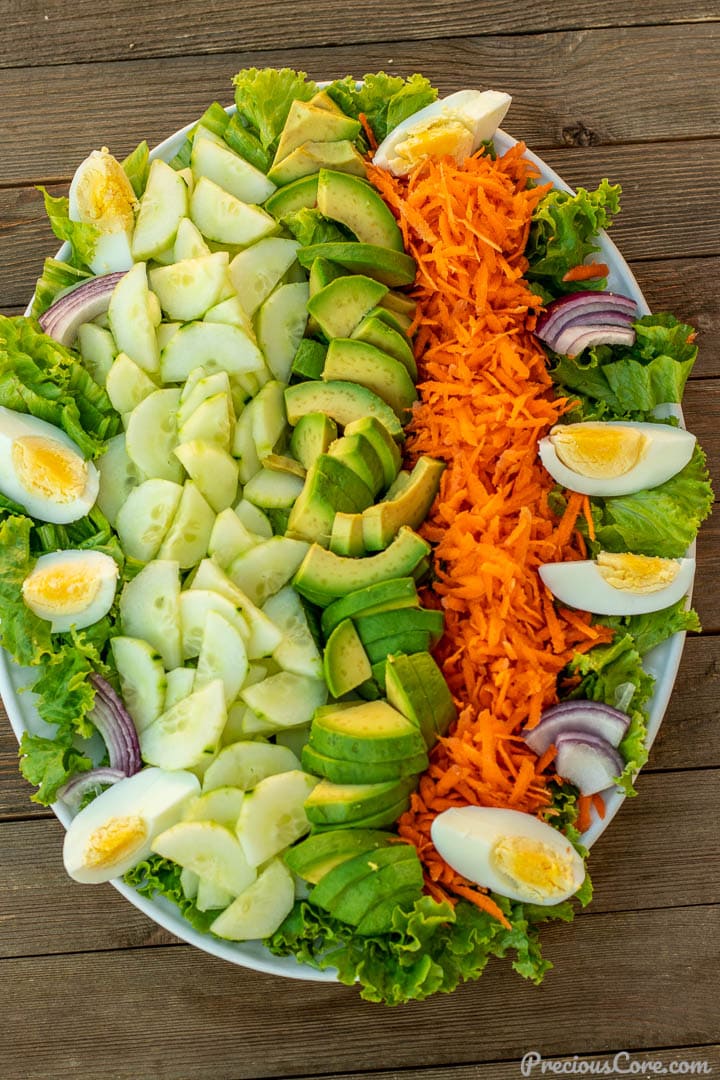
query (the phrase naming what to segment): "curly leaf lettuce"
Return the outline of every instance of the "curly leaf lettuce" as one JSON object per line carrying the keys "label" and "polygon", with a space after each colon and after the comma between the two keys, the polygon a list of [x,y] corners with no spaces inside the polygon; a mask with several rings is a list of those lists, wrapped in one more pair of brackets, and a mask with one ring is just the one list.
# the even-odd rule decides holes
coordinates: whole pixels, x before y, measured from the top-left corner
{"label": "curly leaf lettuce", "polygon": [[97,241],[101,231],[93,224],[71,221],[69,215],[69,199],[63,196],[54,198],[41,184],[37,188],[43,195],[45,208],[53,232],[58,239],[69,242],[72,250],[70,261],[73,266],[87,269],[94,256]]}
{"label": "curly leaf lettuce", "polygon": [[201,932],[207,932],[218,913],[217,911],[202,912],[198,909],[193,900],[186,897],[181,884],[181,868],[178,864],[157,855],[152,855],[146,860],[138,864],[125,874],[123,880],[137,890],[140,895],[150,898],[156,895],[163,896],[178,906],[182,914],[194,928]]}
{"label": "curly leaf lettuce", "polygon": [[318,90],[317,85],[305,73],[287,68],[279,69],[262,69],[250,68],[239,72],[233,79],[238,120],[256,137],[264,151],[272,158],[292,104],[294,100],[308,101]]}
{"label": "curly leaf lettuce", "polygon": [[54,258],[45,258],[42,275],[36,282],[35,292],[31,312],[32,318],[39,318],[52,304],[59,293],[74,286],[91,277],[91,273]]}
{"label": "curly leaf lettuce", "polygon": [[52,739],[26,733],[22,737],[19,752],[21,756],[20,769],[23,776],[39,789],[31,796],[32,801],[45,805],[51,804],[56,798],[59,789],[78,773],[92,769],[92,761],[73,745],[71,734],[66,732]]}
{"label": "curly leaf lettuce", "polygon": [[327,86],[327,92],[346,115],[358,120],[360,113],[364,115],[378,142],[382,141],[390,131],[407,118],[436,100],[438,92],[423,75],[415,74],[406,79],[381,72],[376,74],[366,74],[359,86],[350,75]]}
{"label": "curly leaf lettuce", "polygon": [[349,234],[345,232],[334,222],[327,219],[315,208],[303,208],[288,214],[281,218],[281,223],[303,247],[318,243],[333,242],[344,242],[348,240]]}
{"label": "curly leaf lettuce", "polygon": [[40,618],[27,608],[22,599],[22,584],[35,563],[35,556],[31,553],[30,540],[33,523],[29,518],[22,516],[9,516],[0,525],[0,549],[3,553],[3,572],[0,576],[0,643],[12,656],[17,663],[23,666],[36,666],[46,658],[52,656],[54,651],[48,622]]}
{"label": "curly leaf lettuce", "polygon": [[619,616],[605,616],[597,621],[616,630],[620,634],[630,634],[639,654],[643,656],[677,632],[700,632],[701,626],[696,611],[685,607],[685,597],[671,607],[647,614]]}

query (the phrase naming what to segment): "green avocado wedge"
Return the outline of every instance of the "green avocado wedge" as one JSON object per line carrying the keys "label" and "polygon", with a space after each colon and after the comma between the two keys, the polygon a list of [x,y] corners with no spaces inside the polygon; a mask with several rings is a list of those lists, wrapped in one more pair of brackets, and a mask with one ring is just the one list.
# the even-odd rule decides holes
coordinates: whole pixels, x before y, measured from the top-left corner
{"label": "green avocado wedge", "polygon": [[310,469],[319,455],[325,453],[333,441],[337,439],[338,429],[334,421],[323,413],[306,413],[299,420],[293,431],[290,442],[290,453],[303,465],[306,470]]}
{"label": "green avocado wedge", "polygon": [[403,759],[380,762],[362,762],[329,756],[318,751],[306,743],[301,750],[303,769],[317,776],[321,776],[340,784],[373,783],[399,779],[406,776],[414,776],[424,771],[428,765],[428,758],[424,749],[420,752]]}
{"label": "green avocado wedge", "polygon": [[384,487],[384,469],[383,464],[373,444],[366,436],[358,434],[343,436],[332,444],[329,449],[329,455],[336,457],[354,471],[368,486],[376,497]]}
{"label": "green avocado wedge", "polygon": [[437,644],[444,630],[444,617],[441,610],[422,608],[408,608],[399,611],[393,610],[369,614],[360,614],[354,618],[357,631],[364,644],[368,645],[380,641],[390,640],[394,635],[423,631],[429,632],[431,645]]}
{"label": "green avocado wedge", "polygon": [[312,824],[329,825],[327,824],[346,825],[359,818],[364,818],[385,811],[409,795],[416,785],[416,777],[391,782],[347,785],[339,784],[324,779],[318,783],[305,801],[305,811]]}
{"label": "green avocado wedge", "polygon": [[320,715],[316,713],[311,726],[308,744],[322,754],[362,762],[392,761],[422,753],[426,746],[417,727],[384,700],[358,703],[351,708],[334,713]]}
{"label": "green avocado wedge", "polygon": [[391,211],[380,195],[365,181],[342,172],[324,169],[319,174],[317,205],[324,216],[345,225],[357,238],[359,242],[403,252],[402,234]]}
{"label": "green avocado wedge", "polygon": [[404,489],[394,498],[390,498],[367,509],[363,515],[363,535],[365,547],[369,551],[377,551],[385,549],[394,538],[401,526],[416,528],[423,522],[430,509],[439,489],[441,476],[445,468],[445,463],[428,456],[422,456],[418,460]]}
{"label": "green avocado wedge", "polygon": [[337,624],[344,619],[364,614],[372,614],[378,611],[399,609],[407,607],[418,607],[419,601],[415,582],[412,577],[402,577],[384,581],[350,593],[327,607],[322,613],[321,624],[322,631],[326,639]]}
{"label": "green avocado wedge", "polygon": [[[372,345],[351,338],[337,337],[330,342],[322,376],[324,380],[352,380],[374,392],[390,406],[402,421],[418,397],[415,386],[405,366],[393,357]],[[329,288],[334,288],[335,282]]]}
{"label": "green avocado wedge", "polygon": [[411,654],[428,651],[431,640],[430,630],[402,630],[402,622],[398,619],[397,632],[381,639],[370,642],[364,646],[372,666],[379,663],[392,653],[400,653]]}
{"label": "green avocado wedge", "polygon": [[389,488],[395,481],[400,469],[401,461],[400,451],[395,441],[389,434],[387,428],[374,417],[367,416],[352,422],[345,427],[344,436],[349,437],[360,434],[371,443],[381,462],[383,470],[383,481],[381,489]]}
{"label": "green avocado wedge", "polygon": [[278,189],[265,202],[264,209],[277,220],[300,209],[311,208],[315,207],[317,202],[318,174],[303,177]]}
{"label": "green avocado wedge", "polygon": [[333,899],[331,912],[334,917],[356,927],[378,903],[391,901],[400,893],[404,894],[412,889],[419,898],[423,885],[423,872],[416,850],[412,848],[412,855],[394,861],[388,865],[382,866],[378,864],[375,870],[345,889]]}
{"label": "green avocado wedge", "polygon": [[365,554],[362,532],[362,515],[357,513],[351,514],[337,511],[333,522],[329,546],[330,551],[341,556],[359,557]]}
{"label": "green avocado wedge", "polygon": [[[409,809],[410,803],[409,795],[383,810],[361,818],[356,819],[346,824],[346,828],[362,828],[369,829],[376,828],[381,829],[393,825],[401,815]],[[316,823],[312,825],[313,831],[323,831],[338,827],[334,825],[327,825]]]}
{"label": "green avocado wedge", "polygon": [[337,277],[311,296],[308,302],[308,311],[326,339],[347,338],[365,316],[378,302],[387,290],[386,286],[370,277],[360,274],[351,274]]}
{"label": "green avocado wedge", "polygon": [[414,259],[405,253],[371,244],[362,243],[334,241],[309,245],[298,250],[298,258],[302,266],[309,268],[315,258],[322,257],[338,263],[351,272],[365,274],[392,288],[398,286],[411,285],[415,282],[416,266]]}
{"label": "green avocado wedge", "polygon": [[457,711],[449,688],[436,662],[429,652],[419,652],[408,656],[390,656],[387,661],[385,675],[388,698],[392,696],[394,705],[405,715],[409,715],[404,706],[402,687],[412,685],[419,687],[424,695],[432,712],[435,731],[438,735],[444,735],[457,717]]}
{"label": "green avocado wedge", "polygon": [[417,379],[418,374],[412,348],[406,335],[388,325],[387,321],[375,315],[367,314],[351,333],[352,338],[362,341],[379,349],[402,363],[414,383]]}
{"label": "green avocado wedge", "polygon": [[281,161],[304,143],[309,141],[320,142],[335,142],[341,140],[355,141],[362,125],[341,112],[334,112],[301,100],[296,99],[292,103],[278,143],[273,166]]}
{"label": "green avocado wedge", "polygon": [[330,912],[334,903],[346,888],[356,885],[359,881],[383,867],[391,866],[417,858],[416,849],[408,844],[396,843],[371,849],[345,861],[323,876],[320,881],[311,892],[309,898],[310,902]]}
{"label": "green avocado wedge", "polygon": [[376,394],[354,381],[307,381],[288,387],[285,392],[285,398],[288,422],[294,426],[304,414],[311,412],[322,412],[342,427],[367,417],[373,417],[385,427],[391,438],[401,441],[404,437],[402,426],[392,409]]}
{"label": "green avocado wedge", "polygon": [[389,845],[395,840],[394,835],[385,831],[354,829],[339,829],[326,832],[313,834],[286,851],[284,859],[287,866],[306,881],[316,885],[329,872],[350,859]]}
{"label": "green avocado wedge", "polygon": [[369,660],[352,620],[346,619],[337,625],[328,639],[323,656],[323,667],[325,679],[331,695],[336,698],[340,698],[351,691],[371,677],[371,668]]}
{"label": "green avocado wedge", "polygon": [[327,348],[322,342],[303,337],[299,344],[292,362],[291,369],[292,375],[308,380],[317,380],[321,378],[325,362]]}
{"label": "green avocado wedge", "polygon": [[329,167],[339,171],[348,172],[363,178],[366,174],[365,162],[350,140],[340,140],[328,142],[310,140],[303,143],[271,167],[267,175],[272,182],[279,186],[283,186],[303,177],[317,173],[322,169]]}

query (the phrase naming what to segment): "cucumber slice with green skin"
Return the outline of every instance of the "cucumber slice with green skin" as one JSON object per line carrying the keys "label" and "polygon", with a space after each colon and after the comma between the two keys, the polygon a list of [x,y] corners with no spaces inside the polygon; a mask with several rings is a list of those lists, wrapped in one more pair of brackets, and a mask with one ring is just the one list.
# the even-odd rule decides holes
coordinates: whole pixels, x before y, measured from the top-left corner
{"label": "cucumber slice with green skin", "polygon": [[97,499],[97,505],[112,527],[116,527],[118,514],[132,490],[141,482],[141,474],[127,454],[125,434],[120,434],[108,439],[106,452],[97,460],[99,479],[99,487]]}
{"label": "cucumber slice with green skin", "polygon": [[177,560],[182,570],[195,566],[206,554],[210,536],[215,518],[214,512],[193,481],[189,480],[184,485],[178,508],[158,553],[159,558]]}
{"label": "cucumber slice with green skin", "polygon": [[169,480],[152,479],[143,482],[129,493],[117,516],[116,527],[119,539],[127,556],[148,563],[156,556],[176,514],[183,491],[182,486]]}
{"label": "cucumber slice with green skin", "polygon": [[401,759],[424,753],[425,743],[419,730],[414,724],[384,701],[374,701],[360,704],[333,714],[315,716],[310,733],[310,745],[320,753],[345,759],[366,762],[389,761]]}
{"label": "cucumber slice with green skin", "polygon": [[233,624],[215,611],[209,611],[206,617],[194,686],[198,689],[218,678],[223,682],[226,706],[235,700],[244,682],[248,667],[248,660],[244,637]]}
{"label": "cucumber slice with green skin", "polygon": [[151,163],[145,190],[141,199],[131,243],[132,256],[138,262],[153,258],[174,244],[180,222],[188,213],[188,188],[183,178],[162,160],[156,159]]}
{"label": "cucumber slice with green skin", "polygon": [[401,760],[378,762],[362,762],[337,758],[320,753],[313,747],[308,744],[301,751],[303,768],[307,771],[341,784],[377,783],[399,779],[404,776],[411,776],[421,773],[427,768],[428,758],[425,751]]}
{"label": "cucumber slice with green skin", "polygon": [[378,904],[391,902],[398,893],[408,894],[412,891],[418,900],[422,892],[423,884],[422,867],[415,852],[413,857],[399,860],[372,873],[352,887],[345,890],[333,900],[332,909],[333,916],[356,927]]}
{"label": "cucumber slice with green skin", "polygon": [[289,473],[267,468],[261,468],[247,483],[244,489],[244,497],[256,505],[264,509],[289,509],[293,504],[302,490],[304,485],[303,479]]}
{"label": "cucumber slice with green skin", "polygon": [[121,693],[127,709],[138,732],[142,731],[161,715],[165,705],[167,681],[161,657],[148,643],[140,639],[121,636],[111,638],[111,649],[120,680]]}
{"label": "cucumber slice with green skin", "polygon": [[182,663],[181,642],[179,564],[174,561],[155,560],[142,569],[135,577],[124,586],[119,603],[120,615],[124,634],[145,640],[161,655],[167,670],[179,667]]}
{"label": "cucumber slice with green skin", "polygon": [[152,845],[154,852],[198,874],[201,880],[206,880],[236,896],[243,892],[256,878],[256,870],[250,867],[236,838],[230,830],[219,824],[209,821],[188,821],[179,823],[157,836]]}
{"label": "cucumber slice with green skin", "polygon": [[400,440],[404,437],[402,426],[391,407],[380,397],[369,389],[354,382],[340,380],[325,382],[306,381],[289,387],[285,392],[285,397],[288,421],[293,426],[297,424],[301,417],[309,413],[323,413],[343,428],[355,421],[371,415],[383,424],[392,438]]}
{"label": "cucumber slice with green skin", "polygon": [[208,555],[224,569],[238,556],[256,545],[260,540],[259,536],[247,529],[233,509],[227,508],[218,514],[215,520],[208,544]]}
{"label": "cucumber slice with green skin", "polygon": [[199,656],[204,636],[206,620],[210,612],[216,612],[232,625],[245,642],[249,637],[249,629],[242,615],[230,600],[216,592],[194,587],[181,593],[179,603],[182,632],[182,643],[183,659],[189,659]]}
{"label": "cucumber slice with green skin", "polygon": [[405,778],[400,780],[381,783],[342,785],[326,780],[319,782],[306,801],[305,807],[308,817],[313,824],[351,825],[354,820],[385,811],[412,792],[417,784],[415,778]]}
{"label": "cucumber slice with green skin", "polygon": [[161,322],[157,329],[157,340],[160,354],[174,335],[180,328],[182,324],[175,322]]}
{"label": "cucumber slice with green skin", "polygon": [[239,609],[248,626],[248,634],[246,645],[249,659],[254,659],[272,654],[282,639],[282,632],[267,616],[260,608],[256,606],[244,592],[235,585],[219,567],[207,558],[198,565],[190,590],[206,589],[217,593],[229,600],[232,605]]}
{"label": "cucumber slice with green skin", "polygon": [[278,237],[268,237],[241,252],[235,257],[230,265],[230,278],[244,310],[248,316],[252,316],[270,294],[296,260],[299,243],[295,240]]}
{"label": "cucumber slice with green skin", "polygon": [[288,583],[304,559],[309,547],[306,542],[282,537],[273,537],[235,559],[228,570],[228,576],[249,598],[255,605],[262,606],[268,598]]}
{"label": "cucumber slice with green skin", "polygon": [[232,506],[237,497],[239,465],[219,444],[205,440],[198,439],[180,443],[173,451],[212,509],[216,514]]}
{"label": "cucumber slice with green skin", "polygon": [[91,322],[80,324],[78,329],[77,340],[77,346],[81,354],[83,365],[98,384],[104,387],[106,383],[106,378],[117,352],[113,337],[110,331]]}
{"label": "cucumber slice with green skin", "polygon": [[[244,740],[256,738],[256,734],[246,731],[247,719],[253,715],[250,709],[241,702],[236,701],[229,707],[227,723],[221,738],[221,747],[226,747],[230,744]],[[269,730],[258,733],[262,736],[270,733]]]}
{"label": "cucumber slice with green skin", "polygon": [[151,378],[126,353],[118,353],[113,362],[107,374],[105,389],[115,410],[123,415],[129,413],[146,398],[158,388]]}
{"label": "cucumber slice with green skin", "polygon": [[299,209],[310,208],[316,206],[318,183],[318,174],[301,178],[280,188],[266,200],[264,208],[278,220],[282,217]]}
{"label": "cucumber slice with green skin", "polygon": [[127,354],[146,372],[156,375],[160,366],[160,355],[154,319],[151,313],[151,304],[145,263],[138,263],[121,278],[111,294],[108,310],[108,318],[113,337],[118,350]]}
{"label": "cucumber slice with green skin", "polygon": [[197,896],[199,884],[199,878],[193,871],[183,868],[180,875],[180,881],[183,894],[189,899],[193,899]]}
{"label": "cucumber slice with green skin", "polygon": [[193,141],[191,156],[191,170],[196,181],[205,176],[224,190],[243,202],[253,204],[262,203],[275,192],[275,185],[261,172],[229,148],[224,142],[218,143],[207,137],[205,132],[199,132]]}
{"label": "cucumber slice with green skin", "polygon": [[234,412],[231,399],[226,393],[222,392],[205,399],[195,409],[178,430],[178,440],[179,444],[201,440],[214,443],[227,453],[229,449],[234,420]]}
{"label": "cucumber slice with green skin", "polygon": [[323,343],[304,337],[300,342],[291,366],[291,374],[307,380],[319,380],[322,376],[327,348]]}
{"label": "cucumber slice with green skin", "polygon": [[214,884],[206,879],[199,879],[198,889],[196,899],[196,907],[201,911],[210,911],[220,909],[225,909],[235,898],[235,894]]}
{"label": "cucumber slice with green skin", "polygon": [[253,436],[252,414],[254,401],[250,401],[239,414],[235,426],[232,442],[232,455],[239,459],[239,476],[241,484],[246,484],[262,468]]}
{"label": "cucumber slice with green skin", "polygon": [[229,403],[231,396],[231,389],[230,378],[227,372],[221,371],[208,375],[202,366],[193,370],[181,392],[181,399],[178,411],[178,426],[181,427],[204,401],[214,397],[219,394],[226,394]]}
{"label": "cucumber slice with green skin", "polygon": [[[344,861],[335,868],[327,872],[311,892],[309,898],[312,903],[330,912],[339,898],[345,890],[355,887],[364,879],[377,873],[381,868],[398,865],[411,859],[416,850],[403,842],[373,846]],[[337,829],[329,830],[328,835],[337,834]],[[314,839],[315,834],[308,839]]]}
{"label": "cucumber slice with green skin", "polygon": [[323,679],[322,660],[308,623],[306,612],[298,595],[291,586],[286,586],[267,600],[263,607],[263,612],[275,625],[282,634],[282,639],[273,652],[273,657],[284,670],[316,679]]}
{"label": "cucumber slice with green skin", "polygon": [[[255,334],[251,319],[247,314],[238,296],[234,295],[212,307],[205,313],[203,321],[210,323],[226,323],[242,330],[251,340],[255,341]],[[249,374],[244,378],[250,378]]]}
{"label": "cucumber slice with green skin", "polygon": [[263,371],[265,366],[264,358],[257,345],[246,331],[230,323],[203,321],[195,321],[182,326],[172,337],[164,349],[159,364],[162,381],[166,383],[183,382],[195,367],[202,365],[208,373],[223,370],[231,374],[242,374]]}
{"label": "cucumber slice with green skin", "polygon": [[170,319],[187,322],[201,318],[208,310],[233,293],[228,276],[229,256],[224,250],[213,253],[175,262],[171,265],[154,269],[149,272],[149,284],[159,301],[162,309]]}
{"label": "cucumber slice with green skin", "polygon": [[287,728],[308,725],[312,719],[315,709],[327,701],[327,688],[323,680],[284,671],[267,678],[261,682],[240,690],[240,697],[260,719],[271,725],[273,729]]}
{"label": "cucumber slice with green skin", "polygon": [[[175,704],[172,708],[165,712],[139,735],[142,755],[145,762],[169,769],[187,769],[201,765],[209,756],[215,754],[227,717],[223,685],[221,679],[216,679]],[[197,867],[190,867],[202,875]]]}
{"label": "cucumber slice with green skin", "polygon": [[287,423],[284,398],[285,383],[270,379],[260,390],[253,402],[251,415],[252,419],[252,432],[258,456],[261,461],[273,452],[287,430]]}
{"label": "cucumber slice with green skin", "polygon": [[322,833],[314,833],[291,848],[284,854],[284,861],[291,870],[312,884],[317,884],[323,877],[337,866],[356,856],[365,854],[390,845],[396,838],[390,833],[373,830],[339,829]]}
{"label": "cucumber slice with green skin", "polygon": [[309,725],[303,727],[280,730],[275,733],[275,738],[277,743],[290,749],[299,759],[303,748],[306,744],[309,736]]}
{"label": "cucumber slice with green skin", "polygon": [[239,788],[227,786],[217,788],[196,796],[187,803],[183,813],[183,821],[204,820],[213,821],[233,831],[239,815],[244,796],[244,792]]}
{"label": "cucumber slice with green skin", "polygon": [[259,309],[256,319],[256,332],[258,344],[264,354],[267,366],[274,378],[286,383],[289,379],[293,360],[307,324],[309,291],[307,283],[293,283],[278,286],[268,297]]}
{"label": "cucumber slice with green skin", "polygon": [[168,672],[166,678],[165,709],[168,710],[179,701],[191,694],[193,689],[195,677],[195,668],[178,667]]}
{"label": "cucumber slice with green skin", "polygon": [[181,465],[171,452],[177,444],[176,416],[181,392],[176,389],[165,389],[152,392],[134,408],[129,417],[126,432],[126,452],[138,469],[149,478],[160,478],[179,483],[183,481],[183,471]]}
{"label": "cucumber slice with green skin", "polygon": [[180,221],[175,239],[173,253],[174,257],[173,261],[178,262],[188,259],[193,259],[211,254],[210,249],[204,240],[201,233],[188,217],[184,217]]}
{"label": "cucumber slice with green skin", "polygon": [[338,698],[356,688],[371,677],[371,666],[363,645],[351,620],[347,618],[337,625],[330,635],[323,656],[323,669],[328,688],[333,697]]}
{"label": "cucumber slice with green skin", "polygon": [[242,718],[237,721],[241,729],[241,733],[240,737],[244,739],[252,739],[258,737],[264,737],[272,734],[275,730],[274,726],[268,721],[260,717],[256,714],[247,706],[238,706],[242,708]]}
{"label": "cucumber slice with green skin", "polygon": [[215,935],[226,940],[238,941],[262,939],[271,935],[279,928],[292,909],[295,901],[295,889],[292,875],[279,858],[275,858],[259,874],[257,880],[241,894],[215,919],[210,928]]}
{"label": "cucumber slice with green skin", "polygon": [[190,217],[206,239],[229,245],[248,246],[277,231],[278,227],[274,219],[258,207],[246,203],[225,191],[207,177],[199,177],[190,200]]}
{"label": "cucumber slice with green skin", "polygon": [[394,610],[371,614],[359,614],[354,620],[360,638],[365,646],[384,640],[387,640],[399,634],[427,631],[431,636],[431,644],[435,645],[442,635],[444,628],[444,617],[442,611],[422,608],[405,609],[399,617]]}
{"label": "cucumber slice with green skin", "polygon": [[256,506],[242,498],[235,507],[235,511],[243,524],[252,532],[265,539],[270,539],[273,535],[270,523],[266,515]]}
{"label": "cucumber slice with green skin", "polygon": [[238,741],[223,748],[206,771],[203,782],[203,793],[220,787],[233,786],[245,791],[253,789],[263,780],[277,774],[285,774],[300,769],[300,763],[296,757],[287,747],[260,741]]}
{"label": "cucumber slice with green skin", "polygon": [[249,864],[256,867],[273,857],[310,831],[310,823],[305,812],[304,803],[318,779],[297,769],[267,777],[260,782],[245,796],[236,827],[236,833]]}

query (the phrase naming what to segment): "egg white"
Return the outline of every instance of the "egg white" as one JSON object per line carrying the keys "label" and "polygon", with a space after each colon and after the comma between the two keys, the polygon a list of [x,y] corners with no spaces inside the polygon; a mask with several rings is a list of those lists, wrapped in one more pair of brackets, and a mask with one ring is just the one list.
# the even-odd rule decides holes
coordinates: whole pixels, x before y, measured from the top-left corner
{"label": "egg white", "polygon": [[[538,903],[544,906],[557,903],[570,897],[580,888],[585,877],[583,860],[568,840],[557,830],[529,814],[514,810],[490,807],[466,806],[447,810],[439,814],[432,823],[431,832],[432,841],[442,858],[456,871],[468,879],[501,895],[519,901]],[[542,896],[506,875],[493,858],[493,848],[498,842],[508,839],[525,840],[549,850],[569,869],[571,883],[565,890],[552,889],[550,895]]]}
{"label": "egg white", "polygon": [[646,593],[615,587],[605,580],[595,562],[591,560],[545,564],[538,569],[543,582],[560,602],[569,606],[600,615],[626,615],[645,614],[664,609],[679,601],[690,589],[694,577],[695,561],[692,557],[675,560],[680,566],[678,574],[668,585],[654,592]]}
{"label": "egg white", "polygon": [[[665,424],[618,421],[588,423],[554,427],[548,435],[539,441],[539,453],[543,465],[553,478],[567,489],[592,496],[604,497],[621,496],[656,487],[665,482],[686,466],[692,457],[697,438],[686,430]],[[606,427],[611,428],[625,428],[640,432],[649,440],[638,463],[620,476],[590,477],[576,471],[560,460],[553,442],[553,435],[570,427],[575,428]]]}
{"label": "egg white", "polygon": [[[74,626],[78,630],[94,624],[104,617],[111,608],[115,595],[119,569],[114,559],[100,551],[72,549],[48,553],[39,557],[33,569],[23,583],[23,597],[27,606],[39,617],[51,622],[51,632],[56,633],[68,631]],[[77,580],[92,593],[88,601],[80,606],[72,602],[67,590],[71,579]]]}
{"label": "egg white", "polygon": [[[0,406],[0,492],[23,507],[29,515],[40,520],[57,524],[68,524],[86,515],[95,503],[99,487],[99,475],[93,463],[86,459],[78,447],[64,431],[45,421],[29,414],[19,413]],[[85,470],[85,482],[78,494],[64,501],[60,498],[49,496],[28,490],[13,460],[13,446],[17,439],[39,438],[52,447],[58,445],[73,454],[77,460],[78,467],[83,466]]]}
{"label": "egg white", "polygon": [[111,786],[89,804],[73,819],[64,839],[63,856],[66,871],[76,881],[87,883],[104,882],[120,876],[139,862],[149,857],[154,838],[180,820],[187,801],[200,793],[200,782],[193,774],[182,770],[172,771],[149,767]]}
{"label": "egg white", "polygon": [[70,184],[68,209],[70,220],[94,225],[100,232],[95,245],[94,255],[89,265],[96,275],[128,270],[132,267],[131,240],[134,227],[134,211],[138,201],[121,164],[104,148],[99,151],[93,151],[78,167]]}
{"label": "egg white", "polygon": [[[509,108],[512,98],[507,94],[495,91],[464,90],[455,93],[432,103],[401,122],[380,144],[374,154],[373,163],[397,176],[406,175],[419,160],[426,155],[421,148],[423,134],[457,123],[466,131],[467,138],[460,133],[456,151],[450,151],[459,163],[477,150],[481,143],[492,138]],[[411,145],[404,149],[402,145],[409,140],[419,140],[415,154]]]}

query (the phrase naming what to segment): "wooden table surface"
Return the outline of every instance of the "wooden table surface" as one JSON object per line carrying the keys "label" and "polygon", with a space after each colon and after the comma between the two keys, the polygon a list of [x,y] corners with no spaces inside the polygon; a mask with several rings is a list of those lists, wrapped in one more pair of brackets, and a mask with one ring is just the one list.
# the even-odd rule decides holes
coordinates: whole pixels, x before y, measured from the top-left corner
{"label": "wooden table surface", "polygon": [[[695,600],[705,633],[688,641],[674,697],[638,790],[591,854],[596,900],[571,926],[550,927],[544,934],[545,951],[557,966],[540,989],[527,985],[504,964],[493,962],[481,980],[453,994],[393,1010],[362,1002],[354,991],[334,984],[287,981],[231,966],[172,939],[106,886],[78,887],[62,871],[60,824],[35,803],[17,770],[15,741],[4,716],[0,722],[0,1069],[5,1080],[77,1078],[179,1078],[350,1077],[497,1080],[520,1076],[520,1058],[533,1049],[547,1058],[637,1052],[637,1061],[703,1061],[719,1070],[720,868],[717,819],[720,812],[720,515],[702,529]],[[715,478],[720,477],[720,332],[718,274],[720,263],[720,6],[716,0],[585,0],[581,3],[456,0],[266,3],[115,3],[0,0],[0,310],[15,314],[24,308],[45,255],[56,250],[34,184],[63,193],[77,164],[93,148],[106,145],[121,158],[144,136],[153,144],[198,115],[211,100],[232,101],[231,76],[243,66],[291,65],[320,78],[377,71],[423,72],[445,93],[470,86],[506,89],[515,99],[505,128],[525,140],[572,184],[595,185],[604,175],[623,185],[623,212],[613,234],[654,310],[670,310],[700,329],[700,358],[686,391],[686,420],[706,448]]]}

